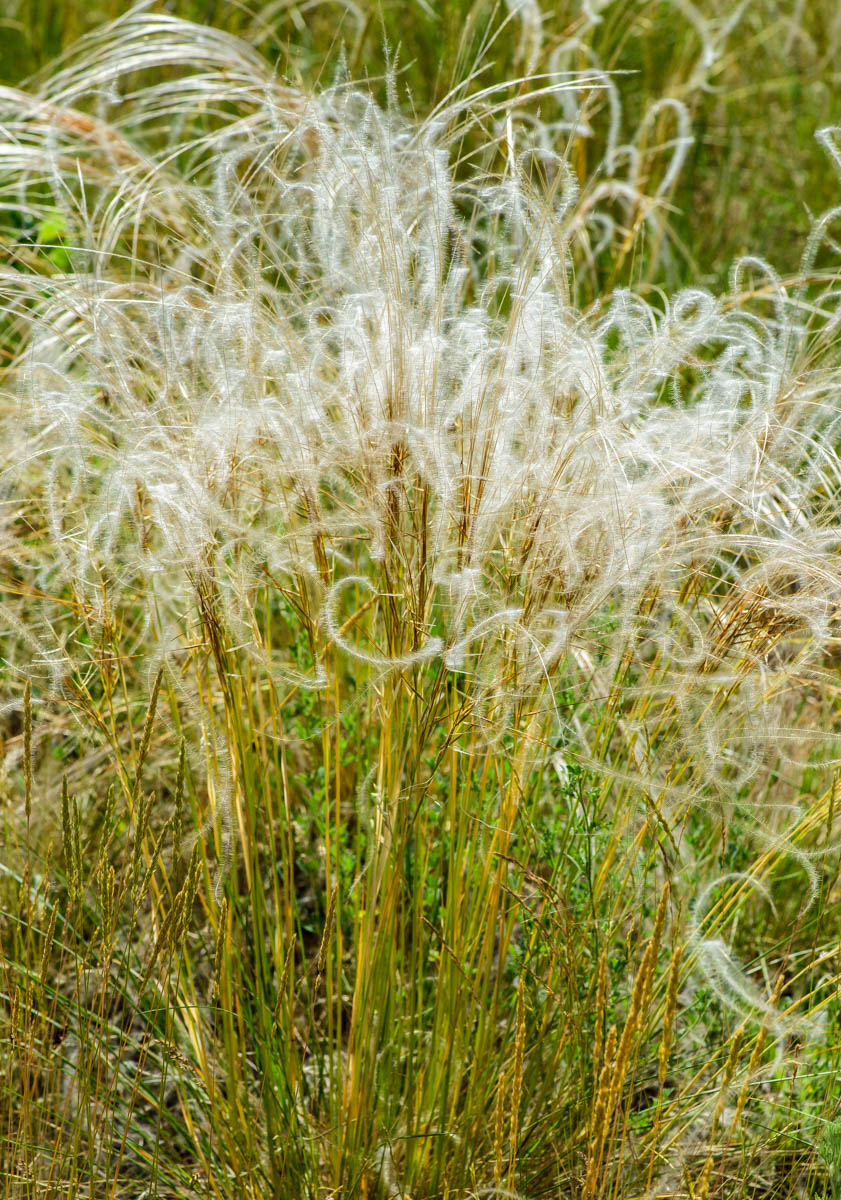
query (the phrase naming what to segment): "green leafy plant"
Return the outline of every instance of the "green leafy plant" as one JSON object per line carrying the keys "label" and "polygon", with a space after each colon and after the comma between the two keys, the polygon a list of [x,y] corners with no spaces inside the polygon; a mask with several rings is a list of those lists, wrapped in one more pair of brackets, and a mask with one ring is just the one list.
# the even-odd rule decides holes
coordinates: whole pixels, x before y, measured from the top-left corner
{"label": "green leafy plant", "polygon": [[58,268],[63,271],[69,270],[71,266],[71,261],[63,242],[64,236],[67,232],[67,226],[66,219],[58,209],[44,215],[37,230],[37,244],[44,247],[50,261]]}
{"label": "green leafy plant", "polygon": [[832,1194],[834,1200],[841,1194],[841,1122],[834,1121],[827,1124],[822,1133],[818,1143],[818,1151],[827,1166],[828,1170]]}

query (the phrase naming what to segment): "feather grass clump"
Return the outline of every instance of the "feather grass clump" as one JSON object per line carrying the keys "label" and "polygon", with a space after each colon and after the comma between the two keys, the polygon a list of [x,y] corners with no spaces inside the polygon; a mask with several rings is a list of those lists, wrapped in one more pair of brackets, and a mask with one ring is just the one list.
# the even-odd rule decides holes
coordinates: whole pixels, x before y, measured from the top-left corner
{"label": "feather grass clump", "polygon": [[[656,218],[690,136],[681,104],[662,101],[678,122],[673,161],[650,197],[616,171],[640,160],[611,136],[600,180],[578,181],[556,132],[570,130],[583,81],[613,93],[605,75],[535,80],[533,91],[456,93],[423,122],[406,121],[393,94],[384,109],[345,79],[313,96],[280,84],[256,53],[215,31],[137,12],[94,37],[34,95],[3,91],[3,205],[53,228],[60,256],[23,246],[0,278],[11,363],[2,379],[8,658],[45,716],[67,705],[108,750],[134,838],[127,884],[108,822],[87,884],[78,831],[63,935],[79,957],[99,913],[100,1038],[77,1035],[63,1074],[32,1103],[54,1140],[53,1174],[92,1180],[149,1163],[178,1195],[198,1171],[221,1194],[313,1195],[325,1185],[355,1195],[468,1195],[476,1187],[654,1188],[678,1160],[710,1190],[714,1151],[692,1155],[700,1126],[717,1139],[730,1087],[750,1087],[771,1027],[776,1056],[820,1004],[807,989],[784,1017],[739,968],[721,933],[741,904],[771,896],[768,872],[794,861],[813,900],[834,842],[832,774],[839,758],[826,688],[838,631],[837,293],[818,265],[835,212],[815,223],[798,280],[785,282],[759,257],[735,264],[732,293],[586,292],[587,267],[618,206],[641,236]],[[669,911],[674,961],[696,971],[743,1024],[710,1047],[674,1054],[678,975],[657,968]],[[136,749],[137,659],[162,670],[171,731],[151,749],[151,722]],[[118,1078],[119,1117],[77,1117],[75,1142],[55,1132],[55,1111],[74,1118],[104,1061]],[[751,861],[723,875],[709,848],[737,812],[751,812]],[[166,804],[157,826],[139,783],[155,757]],[[88,991],[54,980],[52,1012],[89,1007]],[[165,779],[172,731],[186,739],[174,794]],[[645,1070],[658,1081],[643,1133],[635,1125]],[[148,1055],[161,1098],[156,1120],[141,1070]],[[110,983],[116,935],[123,937],[124,975]],[[536,99],[563,112],[551,138]],[[193,825],[181,851],[185,777]],[[637,955],[646,902],[658,915]],[[127,1075],[118,1049],[142,1039]],[[606,957],[617,938],[629,948],[621,964]]]}
{"label": "feather grass clump", "polygon": [[[589,637],[593,619],[610,607],[627,639],[646,595],[658,596],[655,644],[687,643],[680,673],[696,682],[727,653],[699,613],[686,629],[677,582],[702,571],[721,575],[721,589],[757,606],[754,621],[776,618],[779,628],[759,649],[765,668],[787,625],[798,632],[797,660],[822,647],[833,602],[826,555],[834,537],[827,483],[834,466],[833,376],[808,370],[811,309],[758,259],[738,263],[733,284],[752,269],[772,311],[762,317],[694,288],[653,302],[624,290],[579,308],[570,275],[581,231],[577,181],[562,154],[540,153],[542,172],[526,174],[535,141],[519,143],[510,113],[529,101],[485,98],[501,127],[484,171],[449,162],[480,104],[454,101],[417,128],[345,84],[314,98],[280,87],[239,42],[177,21],[137,16],[97,42],[20,116],[4,127],[17,204],[61,214],[70,272],[6,270],[2,287],[22,345],[6,385],[9,434],[6,488],[38,507],[53,550],[35,574],[43,589],[70,580],[96,611],[106,578],[112,603],[150,591],[166,629],[198,583],[211,580],[235,622],[268,572],[286,584],[307,582],[325,640],[386,669],[423,661],[457,669],[468,658],[492,691],[497,653],[515,653],[522,689],[538,686]],[[163,60],[193,68],[185,80],[138,89],[120,104],[120,129],[70,107]],[[339,630],[353,588],[370,590],[383,629],[367,650],[352,649]]]}

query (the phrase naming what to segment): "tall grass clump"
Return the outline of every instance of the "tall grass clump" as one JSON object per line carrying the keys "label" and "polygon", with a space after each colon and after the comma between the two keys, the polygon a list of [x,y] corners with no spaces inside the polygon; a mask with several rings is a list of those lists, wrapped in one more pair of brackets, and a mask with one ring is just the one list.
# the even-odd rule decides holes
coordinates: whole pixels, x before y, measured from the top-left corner
{"label": "tall grass clump", "polygon": [[[6,1196],[373,1197],[798,1195],[834,1184],[817,1149],[835,1111],[825,1083],[838,1065],[837,653],[839,576],[838,292],[833,273],[835,208],[815,221],[794,280],[755,255],[734,264],[730,293],[604,285],[604,254],[655,269],[670,233],[663,213],[693,136],[685,104],[660,97],[632,134],[615,128],[602,161],[579,179],[580,105],[614,86],[602,70],[523,72],[511,86],[457,87],[426,118],[405,118],[393,73],[382,106],[343,73],[312,92],[284,83],[247,44],[217,31],[139,9],[85,41],[33,90],[2,90],[2,212],[41,232],[17,243],[0,275],[5,363],[2,376],[4,833],[0,1074],[0,1172]],[[824,127],[817,137],[837,169],[841,134]]]}

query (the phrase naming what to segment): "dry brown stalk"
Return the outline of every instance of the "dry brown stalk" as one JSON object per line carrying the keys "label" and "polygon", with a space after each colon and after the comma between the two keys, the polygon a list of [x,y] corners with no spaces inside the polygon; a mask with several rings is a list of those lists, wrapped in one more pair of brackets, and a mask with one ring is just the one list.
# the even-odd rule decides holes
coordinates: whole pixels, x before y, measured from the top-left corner
{"label": "dry brown stalk", "polygon": [[683,951],[682,945],[677,945],[674,950],[670,967],[662,1034],[658,1051],[658,1081],[661,1091],[665,1083],[674,1030],[674,1019],[677,1007],[677,997],[680,979],[680,969]]}
{"label": "dry brown stalk", "polygon": [[27,680],[24,689],[24,766],[25,796],[25,815],[28,830],[31,818],[32,796],[32,721],[31,698],[31,681]]}
{"label": "dry brown stalk", "polygon": [[173,818],[173,847],[172,851],[173,863],[176,863],[180,855],[183,826],[183,806],[184,790],[186,743],[183,735],[180,740],[178,765],[176,781]]}
{"label": "dry brown stalk", "polygon": [[597,1082],[601,1066],[602,1044],[605,1013],[607,982],[607,948],[606,945],[601,954],[599,962],[595,1011],[595,1020],[593,1062],[594,1077]]}
{"label": "dry brown stalk", "polygon": [[695,1190],[695,1200],[708,1200],[713,1161],[714,1139],[725,1108],[730,1087],[736,1067],[746,1027],[742,1024],[735,1032],[731,1040],[729,1053],[725,1065],[713,1114],[710,1136],[710,1148]]}
{"label": "dry brown stalk", "polygon": [[608,1033],[604,1050],[604,1062],[600,1073],[593,1114],[587,1157],[587,1171],[585,1179],[584,1196],[589,1198],[595,1195],[605,1136],[609,1121],[610,1113],[609,1106],[612,1089],[612,1066],[617,1040],[617,1027],[613,1025]]}
{"label": "dry brown stalk", "polygon": [[641,1019],[644,1001],[650,988],[650,975],[653,971],[653,944],[650,940],[647,945],[635,979],[629,1011],[619,1044],[617,1054],[616,1067],[611,1080],[611,1091],[608,1103],[608,1114],[612,1114],[615,1109],[629,1066],[636,1033]]}
{"label": "dry brown stalk", "polygon": [[200,844],[198,840],[194,843],[187,875],[183,886],[172,908],[180,907],[180,920],[177,924],[177,933],[182,939],[189,930],[197,888],[201,862],[200,853]]}
{"label": "dry brown stalk", "polygon": [[327,953],[331,934],[337,899],[338,883],[333,888],[328,906],[322,938],[317,961],[314,997],[318,994],[321,984],[326,963]]}
{"label": "dry brown stalk", "polygon": [[519,1113],[522,1091],[525,1040],[525,1020],[524,987],[522,977],[519,984],[517,1000],[517,1024],[515,1045],[514,1068],[511,1102],[511,1118],[509,1132],[510,1173],[513,1174],[516,1161],[517,1144],[519,1120]]}
{"label": "dry brown stalk", "polygon": [[288,984],[294,958],[295,944],[292,939],[286,954],[278,987],[272,1026],[272,1037],[276,1034],[279,1027],[283,1000],[287,992]]}
{"label": "dry brown stalk", "polygon": [[503,1171],[503,1144],[504,1122],[505,1071],[503,1067],[499,1072],[497,1083],[494,1128],[494,1172],[495,1182],[498,1187],[501,1183]]}
{"label": "dry brown stalk", "polygon": [[54,938],[59,906],[57,900],[52,906],[48,925],[43,947],[40,965],[39,976],[41,988],[45,988],[51,952]]}
{"label": "dry brown stalk", "polygon": [[156,675],[144,723],[137,763],[135,781],[132,796],[134,800],[139,796],[143,769],[151,740],[152,729],[163,675],[163,667],[160,667]]}

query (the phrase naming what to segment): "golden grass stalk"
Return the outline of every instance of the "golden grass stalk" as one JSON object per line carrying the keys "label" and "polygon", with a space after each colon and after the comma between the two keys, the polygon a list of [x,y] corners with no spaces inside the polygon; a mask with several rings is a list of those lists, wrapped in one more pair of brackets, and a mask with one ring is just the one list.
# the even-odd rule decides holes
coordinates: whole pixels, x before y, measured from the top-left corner
{"label": "golden grass stalk", "polygon": [[725,1064],[713,1113],[710,1131],[710,1149],[705,1161],[695,1189],[696,1200],[708,1200],[714,1157],[714,1142],[726,1105],[733,1077],[738,1063],[738,1059],[745,1030],[744,1023],[737,1028],[731,1038],[728,1056]]}
{"label": "golden grass stalk", "polygon": [[31,820],[32,802],[32,720],[31,697],[31,681],[27,678],[24,689],[24,755],[25,815],[28,829]]}
{"label": "golden grass stalk", "polygon": [[587,1167],[584,1186],[584,1196],[590,1198],[596,1194],[603,1150],[611,1113],[611,1096],[613,1088],[614,1064],[613,1060],[617,1042],[617,1029],[614,1024],[608,1032],[604,1049],[604,1059],[599,1078],[592,1114],[587,1152]]}
{"label": "golden grass stalk", "polygon": [[524,983],[521,977],[518,988],[516,1011],[516,1028],[511,1096],[511,1110],[509,1128],[509,1183],[513,1182],[517,1156],[520,1108],[522,1096],[523,1073],[525,1050],[525,1014]]}

